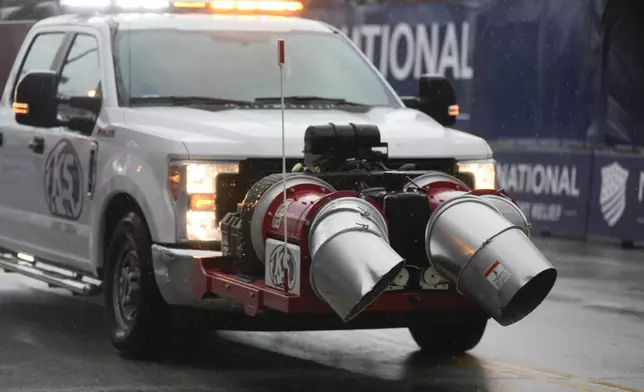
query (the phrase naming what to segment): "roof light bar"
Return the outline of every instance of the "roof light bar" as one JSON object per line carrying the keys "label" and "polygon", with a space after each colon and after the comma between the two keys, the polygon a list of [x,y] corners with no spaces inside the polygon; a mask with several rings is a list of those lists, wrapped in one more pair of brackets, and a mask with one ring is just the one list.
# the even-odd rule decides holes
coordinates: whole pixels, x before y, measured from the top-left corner
{"label": "roof light bar", "polygon": [[129,10],[158,10],[170,8],[170,0],[60,0],[60,5],[64,7],[73,8],[77,8],[99,10],[108,9],[111,7],[115,7],[116,9]]}
{"label": "roof light bar", "polygon": [[60,5],[64,7],[77,8],[94,8],[99,9],[108,7],[112,5],[112,0],[60,0]]}
{"label": "roof light bar", "polygon": [[192,8],[211,9],[215,11],[260,11],[283,12],[295,12],[300,11],[304,8],[302,2],[291,0],[282,1],[278,0],[215,0],[211,1],[174,1],[172,5],[176,8]]}
{"label": "roof light bar", "polygon": [[285,13],[302,11],[304,7],[302,2],[298,0],[210,0],[206,1],[200,0],[193,1],[187,0],[179,0],[175,1],[169,0],[60,0],[60,5],[64,7],[98,11],[106,10],[149,11],[153,11],[164,10],[173,8],[178,10],[183,9],[187,11],[191,9],[198,10],[220,12],[270,12]]}
{"label": "roof light bar", "polygon": [[134,9],[157,10],[169,8],[170,4],[170,0],[115,0],[115,5],[117,8],[130,9]]}
{"label": "roof light bar", "polygon": [[259,1],[237,0],[216,0],[211,3],[210,7],[214,10],[229,10],[252,11],[289,11],[293,12],[302,10],[303,6],[301,2],[297,1]]}
{"label": "roof light bar", "polygon": [[204,9],[209,5],[205,2],[203,2],[195,1],[196,2],[189,1],[174,1],[172,5],[176,8],[189,8]]}

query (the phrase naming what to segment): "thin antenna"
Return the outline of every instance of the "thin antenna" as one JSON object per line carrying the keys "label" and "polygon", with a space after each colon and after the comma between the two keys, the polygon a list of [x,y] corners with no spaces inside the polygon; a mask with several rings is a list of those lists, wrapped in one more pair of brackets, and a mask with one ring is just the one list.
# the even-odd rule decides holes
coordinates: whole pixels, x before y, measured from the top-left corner
{"label": "thin antenna", "polygon": [[[280,91],[281,105],[282,149],[282,173],[283,177],[282,181],[283,185],[283,210],[282,214],[284,233],[284,250],[283,255],[284,259],[282,261],[283,265],[288,265],[284,262],[288,260],[288,242],[287,219],[286,213],[287,203],[286,171],[286,158],[285,143],[284,98],[283,80],[285,59],[285,41],[282,39],[278,39],[277,43],[278,49],[278,63],[280,70]],[[285,284],[284,291],[288,293],[288,283],[290,280],[288,276],[285,276],[284,283]],[[287,269],[285,269],[285,274],[289,274],[291,272]]]}

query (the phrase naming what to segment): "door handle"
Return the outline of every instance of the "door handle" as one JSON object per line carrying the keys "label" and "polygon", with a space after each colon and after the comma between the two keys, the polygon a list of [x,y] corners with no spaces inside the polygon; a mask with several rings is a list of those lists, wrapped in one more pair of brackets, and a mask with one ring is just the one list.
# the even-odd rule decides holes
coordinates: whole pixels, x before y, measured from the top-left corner
{"label": "door handle", "polygon": [[91,199],[94,193],[96,180],[97,162],[97,157],[99,145],[95,140],[91,142],[90,152],[88,176],[87,192],[87,196]]}
{"label": "door handle", "polygon": [[31,142],[30,142],[28,147],[35,153],[38,154],[42,154],[44,151],[44,138],[42,137],[34,137]]}
{"label": "door handle", "polygon": [[0,147],[4,146],[3,145],[3,140],[4,142],[3,138],[3,134],[4,133],[0,132]]}

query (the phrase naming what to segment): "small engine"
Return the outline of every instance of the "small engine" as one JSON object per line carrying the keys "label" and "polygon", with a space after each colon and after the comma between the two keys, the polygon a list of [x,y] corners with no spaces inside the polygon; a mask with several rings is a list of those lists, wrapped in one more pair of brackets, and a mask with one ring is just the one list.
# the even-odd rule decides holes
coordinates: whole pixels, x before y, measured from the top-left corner
{"label": "small engine", "polygon": [[405,290],[420,290],[447,282],[461,293],[468,294],[502,325],[509,325],[523,318],[541,303],[554,284],[556,271],[528,239],[529,225],[520,209],[502,190],[472,190],[460,180],[445,173],[432,171],[416,172],[389,169],[384,163],[388,155],[388,145],[382,142],[378,128],[371,125],[327,125],[308,127],[304,139],[304,164],[297,164],[293,173],[268,175],[251,186],[236,212],[227,214],[221,222],[223,255],[235,261],[242,273],[264,279],[268,287],[296,296],[313,294],[324,301],[345,321],[351,320],[391,287],[399,286]]}

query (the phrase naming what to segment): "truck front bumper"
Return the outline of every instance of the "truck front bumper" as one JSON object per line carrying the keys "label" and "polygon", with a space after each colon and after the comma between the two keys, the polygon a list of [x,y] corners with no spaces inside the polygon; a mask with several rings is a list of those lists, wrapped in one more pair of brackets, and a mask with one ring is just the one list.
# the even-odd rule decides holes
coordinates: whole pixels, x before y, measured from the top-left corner
{"label": "truck front bumper", "polygon": [[[272,320],[270,324],[279,325],[278,319],[287,320],[287,324],[303,318],[305,330],[317,329],[309,321],[317,320],[331,329],[342,329],[341,324],[329,320],[340,320],[328,305],[312,294],[300,296],[266,287],[262,278],[252,282],[224,272],[212,266],[212,262],[221,258],[221,252],[172,248],[159,245],[152,245],[152,256],[155,278],[162,296],[169,305],[202,308],[211,308],[217,306],[218,299],[240,307],[245,315],[256,316],[265,315]],[[443,315],[438,319],[447,320],[462,314],[479,316],[480,309],[472,300],[453,291],[437,291],[427,290],[420,292],[393,292],[384,294],[373,302],[360,318],[364,324],[373,328],[414,323],[416,318],[427,323],[429,315]],[[248,322],[253,323],[257,322],[258,317],[250,317]],[[394,323],[393,314],[398,314],[398,322]],[[436,317],[429,317],[433,323],[437,321]],[[355,326],[355,322],[343,327]]]}
{"label": "truck front bumper", "polygon": [[170,305],[187,306],[199,306],[202,302],[203,295],[207,290],[207,278],[203,271],[201,260],[220,257],[222,252],[172,248],[154,244],[152,248],[152,259],[157,285],[165,301]]}

